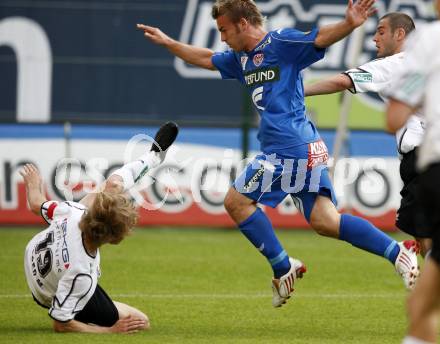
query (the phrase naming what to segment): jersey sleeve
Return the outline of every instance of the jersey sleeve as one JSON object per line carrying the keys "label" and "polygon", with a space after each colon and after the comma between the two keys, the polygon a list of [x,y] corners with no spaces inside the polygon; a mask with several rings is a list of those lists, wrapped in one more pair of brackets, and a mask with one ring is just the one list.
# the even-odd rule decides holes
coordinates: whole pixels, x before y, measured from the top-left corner
{"label": "jersey sleeve", "polygon": [[59,202],[51,200],[43,203],[40,208],[40,213],[43,219],[49,224],[51,224],[52,221],[54,216],[55,210],[58,207],[59,203]]}
{"label": "jersey sleeve", "polygon": [[211,58],[213,65],[217,68],[221,75],[223,79],[240,79],[241,73],[240,64],[237,59],[236,54],[232,51],[227,51],[225,52],[216,52]]}
{"label": "jersey sleeve", "polygon": [[323,58],[325,54],[325,48],[317,48],[314,43],[319,30],[315,28],[312,31],[304,32],[293,29],[281,29],[272,33],[273,42],[276,44],[278,54],[284,61],[297,64],[300,71]]}
{"label": "jersey sleeve", "polygon": [[69,202],[63,202],[59,203],[58,201],[51,200],[43,203],[40,209],[40,213],[44,220],[49,224],[51,224],[52,220],[58,216],[64,216],[70,213],[72,204],[76,205],[77,208],[83,210],[79,207],[85,207],[79,203]]}
{"label": "jersey sleeve", "polygon": [[67,274],[59,281],[57,290],[52,302],[52,306],[49,310],[49,315],[54,319],[61,322],[67,322],[73,319],[77,313],[83,309],[94,293],[93,287],[96,287],[93,282],[92,276],[82,273],[74,275],[72,274]]}
{"label": "jersey sleeve", "polygon": [[415,33],[408,38],[405,47],[405,67],[401,71],[394,79],[386,95],[400,101],[414,108],[421,105],[425,91],[427,77],[432,67],[432,61],[436,60],[435,49],[433,51],[432,35],[424,29],[417,29]]}
{"label": "jersey sleeve", "polygon": [[392,70],[394,65],[385,59],[379,59],[367,63],[357,68],[348,70],[343,73],[351,79],[354,88],[348,90],[353,93],[376,92],[380,92],[386,89],[389,85],[393,76],[393,72]]}

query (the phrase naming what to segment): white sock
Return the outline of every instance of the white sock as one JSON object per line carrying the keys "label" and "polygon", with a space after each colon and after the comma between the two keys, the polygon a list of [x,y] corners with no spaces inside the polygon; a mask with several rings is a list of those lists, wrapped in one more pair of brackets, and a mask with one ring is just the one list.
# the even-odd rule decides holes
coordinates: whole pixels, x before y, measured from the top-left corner
{"label": "white sock", "polygon": [[154,152],[149,152],[141,156],[137,160],[124,165],[113,173],[120,176],[123,181],[124,191],[130,188],[150,170],[160,164],[162,160],[158,154]]}
{"label": "white sock", "polygon": [[428,342],[425,341],[412,336],[406,336],[403,341],[402,344],[430,344],[432,343]]}

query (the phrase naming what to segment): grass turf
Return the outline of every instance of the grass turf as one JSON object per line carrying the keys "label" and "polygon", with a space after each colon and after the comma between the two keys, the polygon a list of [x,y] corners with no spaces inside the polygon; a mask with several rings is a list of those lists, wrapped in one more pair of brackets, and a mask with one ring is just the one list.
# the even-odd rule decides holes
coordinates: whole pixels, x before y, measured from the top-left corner
{"label": "grass turf", "polygon": [[29,295],[23,273],[22,258],[25,245],[38,230],[26,228],[1,228],[0,275],[0,343],[62,343],[78,341],[82,344],[119,342],[130,343],[380,343],[398,343],[405,333],[406,319],[404,306],[406,293],[401,280],[395,273],[392,265],[384,259],[358,250],[342,242],[321,237],[309,231],[279,231],[278,235],[288,252],[306,263],[308,271],[296,287],[295,295],[280,310],[271,307],[270,268],[264,259],[237,230],[174,228],[158,228],[140,229],[118,246],[106,246],[101,249],[101,268],[103,273],[99,283],[114,300],[124,302],[142,310],[149,315],[152,325],[150,331],[122,337],[118,335],[56,334],[51,331],[51,320],[44,309],[37,306]]}

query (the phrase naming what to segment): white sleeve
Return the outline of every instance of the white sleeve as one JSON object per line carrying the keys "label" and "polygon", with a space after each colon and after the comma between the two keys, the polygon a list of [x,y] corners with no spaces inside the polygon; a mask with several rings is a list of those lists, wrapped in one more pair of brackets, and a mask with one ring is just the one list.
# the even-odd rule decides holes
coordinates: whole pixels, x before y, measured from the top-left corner
{"label": "white sleeve", "polygon": [[426,80],[433,61],[437,58],[431,54],[436,50],[431,48],[435,45],[431,39],[430,33],[423,29],[417,29],[417,31],[408,38],[405,47],[405,63],[404,67],[401,71],[395,78],[387,93],[388,96],[402,102],[415,108],[422,104],[423,98],[425,92]]}
{"label": "white sleeve", "polygon": [[49,315],[54,319],[61,322],[66,322],[72,320],[76,314],[83,309],[94,293],[96,286],[93,282],[92,276],[84,273],[80,273],[73,276],[71,274],[67,274],[59,281],[57,290],[52,302],[52,306],[49,311]]}
{"label": "white sleeve", "polygon": [[49,224],[51,224],[52,220],[58,216],[66,216],[70,211],[70,206],[69,202],[64,202],[60,203],[57,201],[49,200],[51,201],[47,201],[42,204],[40,209],[40,213],[44,220]]}
{"label": "white sleeve", "polygon": [[354,88],[348,90],[353,93],[376,92],[381,92],[389,85],[392,74],[393,65],[386,59],[377,59],[356,68],[348,70],[343,73],[351,79]]}
{"label": "white sleeve", "polygon": [[55,209],[58,207],[59,203],[56,201],[54,201],[50,200],[43,203],[40,208],[40,213],[43,219],[49,224],[52,222],[54,214]]}

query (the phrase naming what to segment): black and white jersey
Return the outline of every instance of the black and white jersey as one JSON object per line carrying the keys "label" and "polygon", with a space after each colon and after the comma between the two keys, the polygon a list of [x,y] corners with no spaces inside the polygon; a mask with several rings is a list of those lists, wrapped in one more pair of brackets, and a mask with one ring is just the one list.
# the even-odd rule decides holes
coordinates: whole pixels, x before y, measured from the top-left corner
{"label": "black and white jersey", "polygon": [[86,210],[85,206],[79,203],[71,202],[62,202],[48,201],[41,206],[41,213],[44,219],[50,224],[48,228],[34,236],[27,246],[25,252],[24,268],[28,285],[35,299],[42,305],[50,308],[49,315],[56,320],[65,322],[74,318],[75,314],[82,310],[94,293],[100,273],[99,265],[100,261],[99,250],[94,257],[89,255],[84,246],[81,233],[78,225],[82,216]]}
{"label": "black and white jersey", "polygon": [[[353,86],[349,91],[353,93],[376,92],[387,104],[388,100],[386,93],[389,89],[393,79],[404,68],[405,60],[405,55],[403,52],[390,56],[374,60],[364,64],[356,68],[348,70],[344,72],[351,79]],[[424,123],[420,113],[416,113],[408,119],[405,127],[401,128],[396,134],[396,140],[398,151],[401,154],[410,152],[421,143],[424,132]]]}
{"label": "black and white jersey", "polygon": [[440,22],[436,21],[425,25],[418,29],[408,40],[405,48],[406,60],[405,67],[395,79],[389,93],[394,98],[415,108],[423,106],[423,113],[425,117],[426,125],[426,132],[419,151],[417,164],[420,170],[425,169],[428,165],[440,162],[440,45],[434,42],[439,42],[440,38]]}

